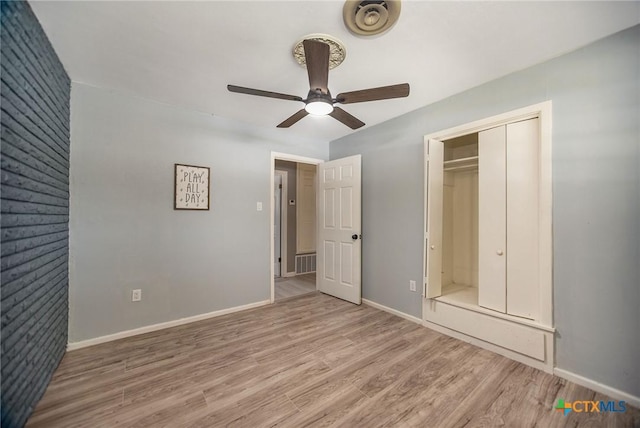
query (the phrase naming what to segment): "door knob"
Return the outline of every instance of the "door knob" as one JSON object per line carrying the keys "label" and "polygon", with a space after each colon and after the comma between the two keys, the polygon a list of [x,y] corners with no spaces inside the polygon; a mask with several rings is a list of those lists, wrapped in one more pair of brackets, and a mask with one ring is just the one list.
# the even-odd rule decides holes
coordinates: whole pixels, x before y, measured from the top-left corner
{"label": "door knob", "polygon": [[433,251],[435,249],[435,245],[431,245],[430,247]]}
{"label": "door knob", "polygon": [[353,234],[352,237],[353,240],[357,240],[358,239],[358,235],[357,234]]}
{"label": "door knob", "polygon": [[495,253],[500,256],[504,255],[503,254],[503,251],[501,250],[499,250]]}

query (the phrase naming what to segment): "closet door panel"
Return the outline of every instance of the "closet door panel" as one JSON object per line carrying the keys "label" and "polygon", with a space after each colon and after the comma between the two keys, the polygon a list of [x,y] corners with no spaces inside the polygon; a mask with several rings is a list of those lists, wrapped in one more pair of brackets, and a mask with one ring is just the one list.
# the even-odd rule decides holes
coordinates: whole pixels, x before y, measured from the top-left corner
{"label": "closet door panel", "polygon": [[539,293],[538,264],[539,252],[538,243],[539,229],[538,208],[539,158],[538,151],[539,131],[539,120],[536,118],[507,125],[507,226],[507,236],[508,256],[506,260],[507,266],[507,314],[533,319],[539,319]]}
{"label": "closet door panel", "polygon": [[479,153],[479,174],[478,178],[479,206],[479,243],[478,302],[480,306],[506,313],[506,259],[507,255],[506,240],[506,156],[505,152],[506,140],[506,126],[500,126],[479,133],[478,149]]}
{"label": "closet door panel", "polygon": [[442,255],[443,221],[443,196],[444,174],[443,168],[444,152],[444,145],[441,141],[435,140],[429,140],[429,158],[427,168],[428,185],[427,196],[427,229],[428,237],[427,242],[426,297],[431,298],[440,296],[442,292]]}

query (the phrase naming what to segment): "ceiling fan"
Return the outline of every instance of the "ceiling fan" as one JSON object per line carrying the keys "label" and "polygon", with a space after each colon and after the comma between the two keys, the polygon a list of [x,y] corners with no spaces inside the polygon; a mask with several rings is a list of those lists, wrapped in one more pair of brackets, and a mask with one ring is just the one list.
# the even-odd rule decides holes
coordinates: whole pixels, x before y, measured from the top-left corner
{"label": "ceiling fan", "polygon": [[288,128],[309,114],[316,115],[329,115],[352,129],[358,129],[366,124],[334,104],[346,104],[405,97],[409,96],[409,84],[407,83],[341,93],[333,99],[328,89],[328,80],[330,49],[328,44],[314,40],[304,40],[303,43],[310,88],[306,99],[297,96],[231,85],[226,86],[230,92],[303,102],[306,106],[276,126],[282,128]]}

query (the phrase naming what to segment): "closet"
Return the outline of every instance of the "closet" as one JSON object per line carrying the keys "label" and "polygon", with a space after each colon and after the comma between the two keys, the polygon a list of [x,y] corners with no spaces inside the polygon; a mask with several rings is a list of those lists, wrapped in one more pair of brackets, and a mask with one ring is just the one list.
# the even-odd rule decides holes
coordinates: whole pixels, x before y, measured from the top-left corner
{"label": "closet", "polygon": [[[466,336],[506,349],[507,355],[541,368],[552,368],[553,330],[551,320],[551,289],[550,266],[551,248],[546,233],[550,233],[550,209],[543,197],[551,189],[541,189],[541,180],[547,186],[545,174],[549,166],[543,165],[540,118],[535,116],[514,120],[448,139],[425,138],[426,162],[425,295],[424,315],[425,321]],[[546,228],[548,214],[548,230],[541,230],[541,224]]]}

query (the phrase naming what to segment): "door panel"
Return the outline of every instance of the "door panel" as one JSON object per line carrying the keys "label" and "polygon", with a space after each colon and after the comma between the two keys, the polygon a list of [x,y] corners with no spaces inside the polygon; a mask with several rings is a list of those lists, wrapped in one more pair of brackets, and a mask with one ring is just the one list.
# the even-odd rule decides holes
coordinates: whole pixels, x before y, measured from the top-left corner
{"label": "door panel", "polygon": [[[336,265],[335,254],[335,242],[327,240],[326,239],[323,243],[324,246],[320,253],[324,256],[318,265],[324,267],[320,277],[328,281],[333,281],[336,279],[335,270]],[[320,255],[318,253],[318,258]]]}
{"label": "door panel", "polygon": [[328,189],[323,189],[323,195],[322,202],[324,205],[324,214],[323,219],[324,223],[324,227],[330,229],[335,229],[336,225],[335,218],[335,198],[336,188],[330,188]]}
{"label": "door panel", "polygon": [[506,157],[506,126],[500,126],[479,133],[478,147],[479,157],[479,173],[478,177],[479,205],[479,268],[478,305],[501,312],[506,312],[506,259],[508,255],[506,245]]}
{"label": "door panel", "polygon": [[342,229],[353,229],[353,210],[352,206],[353,194],[353,188],[341,188],[340,192],[341,202],[340,200],[341,211],[340,209],[341,220],[340,224]]}
{"label": "door panel", "polygon": [[429,153],[427,169],[428,184],[427,199],[427,231],[428,237],[426,243],[427,247],[426,292],[426,297],[431,298],[440,296],[442,291],[442,236],[443,214],[443,196],[444,174],[443,170],[444,154],[444,145],[441,141],[435,140],[429,140],[428,147]]}
{"label": "door panel", "polygon": [[351,243],[341,243],[340,247],[341,283],[346,286],[353,286],[353,271],[352,267],[353,261],[353,249],[354,245]]}
{"label": "door panel", "polygon": [[[319,213],[320,219],[318,231],[319,251],[317,255],[318,259],[318,289],[322,292],[357,304],[361,304],[361,155],[358,155],[327,162],[319,165]],[[351,238],[355,235],[356,239]]]}
{"label": "door panel", "polygon": [[537,320],[539,316],[539,283],[538,279],[539,257],[538,239],[539,235],[538,203],[539,163],[538,147],[539,135],[539,119],[536,118],[507,125],[507,219],[508,255],[506,268],[508,273],[506,295],[507,300],[506,309],[509,314]]}

